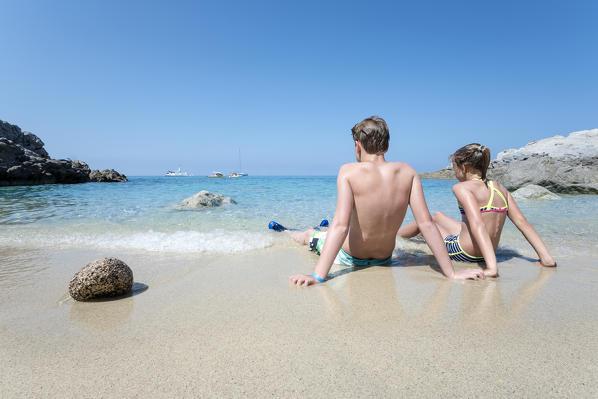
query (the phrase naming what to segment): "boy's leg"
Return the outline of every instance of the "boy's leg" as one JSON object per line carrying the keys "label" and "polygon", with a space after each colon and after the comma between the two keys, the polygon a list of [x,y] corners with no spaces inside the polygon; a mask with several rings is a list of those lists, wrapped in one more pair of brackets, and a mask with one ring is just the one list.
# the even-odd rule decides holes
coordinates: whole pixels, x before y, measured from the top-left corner
{"label": "boy's leg", "polygon": [[310,230],[303,231],[299,231],[285,230],[285,233],[289,234],[295,241],[303,245],[308,245],[311,235],[317,230],[313,229],[308,229]]}

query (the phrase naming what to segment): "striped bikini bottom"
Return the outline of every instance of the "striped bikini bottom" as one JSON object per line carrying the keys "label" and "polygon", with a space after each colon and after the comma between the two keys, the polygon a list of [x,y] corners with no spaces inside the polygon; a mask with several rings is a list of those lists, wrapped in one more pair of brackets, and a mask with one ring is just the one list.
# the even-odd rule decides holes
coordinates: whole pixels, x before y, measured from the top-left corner
{"label": "striped bikini bottom", "polygon": [[484,257],[477,257],[470,255],[463,250],[460,245],[459,240],[459,235],[450,235],[443,239],[451,260],[466,262],[480,262],[484,261]]}

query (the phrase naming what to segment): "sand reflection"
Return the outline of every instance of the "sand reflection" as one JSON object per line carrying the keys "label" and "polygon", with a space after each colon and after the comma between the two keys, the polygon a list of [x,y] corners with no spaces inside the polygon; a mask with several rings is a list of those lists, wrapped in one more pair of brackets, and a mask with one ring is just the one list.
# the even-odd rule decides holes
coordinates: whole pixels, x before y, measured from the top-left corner
{"label": "sand reflection", "polygon": [[[412,325],[429,326],[453,322],[467,328],[478,328],[501,326],[506,326],[511,322],[518,319],[539,293],[556,271],[551,268],[539,268],[534,278],[528,281],[505,281],[498,279],[456,282],[440,277],[431,270],[418,269],[412,277],[405,267],[398,271],[395,266],[385,267],[353,268],[339,273],[325,285],[319,286],[317,290],[330,317],[340,320],[359,322],[394,321],[408,322]],[[520,284],[514,293],[502,294],[503,285],[510,287],[514,284]]]}

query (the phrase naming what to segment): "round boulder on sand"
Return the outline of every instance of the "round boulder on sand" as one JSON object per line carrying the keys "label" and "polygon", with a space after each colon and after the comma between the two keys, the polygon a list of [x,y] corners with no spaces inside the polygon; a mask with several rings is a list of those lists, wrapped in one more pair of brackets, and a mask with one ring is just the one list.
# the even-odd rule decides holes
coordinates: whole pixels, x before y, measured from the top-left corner
{"label": "round boulder on sand", "polygon": [[557,200],[561,198],[547,189],[543,187],[536,185],[531,184],[520,188],[512,193],[513,198],[517,200],[521,199],[544,200]]}
{"label": "round boulder on sand", "polygon": [[184,199],[179,205],[180,207],[191,208],[216,207],[224,204],[236,204],[236,201],[231,198],[223,196],[222,194],[217,194],[204,190],[202,190],[191,197]]}
{"label": "round boulder on sand", "polygon": [[69,284],[69,293],[76,301],[88,301],[96,298],[120,296],[130,292],[133,284],[133,272],[124,262],[116,258],[109,257],[96,260],[88,264],[78,272],[74,276]]}

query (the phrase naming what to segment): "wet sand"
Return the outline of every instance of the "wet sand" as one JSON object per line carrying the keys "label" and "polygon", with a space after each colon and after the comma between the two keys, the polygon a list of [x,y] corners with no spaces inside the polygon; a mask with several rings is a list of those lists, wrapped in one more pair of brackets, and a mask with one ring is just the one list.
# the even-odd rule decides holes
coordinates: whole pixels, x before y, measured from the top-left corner
{"label": "wet sand", "polygon": [[[501,278],[482,281],[450,282],[428,266],[428,257],[404,255],[390,267],[347,269],[335,266],[333,279],[324,284],[308,288],[289,287],[288,276],[298,272],[311,273],[317,257],[300,247],[288,246],[224,256],[192,256],[142,252],[110,253],[86,250],[0,250],[0,398],[9,397],[390,397],[598,397],[598,295],[598,268],[592,259],[567,259],[556,269],[542,269],[516,256],[500,263]],[[91,260],[107,255],[119,257],[130,265],[141,290],[135,295],[112,301],[76,303],[67,296],[67,283],[75,272]]]}

